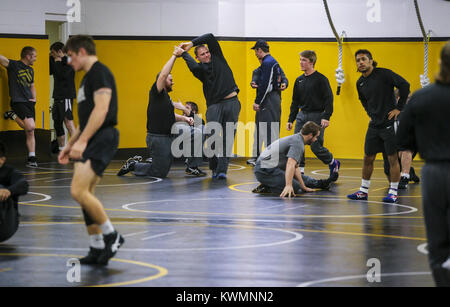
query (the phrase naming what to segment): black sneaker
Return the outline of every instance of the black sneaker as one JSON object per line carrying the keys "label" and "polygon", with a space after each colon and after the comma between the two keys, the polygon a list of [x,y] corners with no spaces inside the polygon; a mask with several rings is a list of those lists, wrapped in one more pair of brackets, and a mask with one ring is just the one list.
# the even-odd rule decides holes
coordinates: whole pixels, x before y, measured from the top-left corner
{"label": "black sneaker", "polygon": [[187,167],[185,171],[185,173],[189,175],[193,175],[199,177],[207,176],[206,175],[206,173],[201,170],[197,167],[192,167],[194,168],[188,167]]}
{"label": "black sneaker", "polygon": [[407,177],[403,176],[402,176],[399,183],[398,189],[407,189],[409,180]]}
{"label": "black sneaker", "polygon": [[140,156],[135,156],[133,157],[128,159],[121,168],[117,174],[117,176],[122,176],[128,173],[129,172],[134,170],[134,167],[136,163],[142,161],[142,157]]}
{"label": "black sneaker", "polygon": [[113,258],[118,250],[123,244],[125,240],[124,239],[117,231],[112,232],[114,233],[103,235],[104,240],[105,244],[105,247],[101,252],[97,259],[97,263],[101,265],[107,265],[110,259]]}
{"label": "black sneaker", "polygon": [[11,111],[6,111],[4,114],[4,119],[9,119],[14,120],[14,118],[16,115],[14,111],[10,110]]}
{"label": "black sneaker", "polygon": [[256,164],[256,160],[258,159],[252,158],[250,159],[249,159],[245,162],[249,165],[252,165],[254,167]]}
{"label": "black sneaker", "polygon": [[28,159],[26,165],[32,167],[36,167],[38,166],[37,162],[37,158],[34,156],[30,156],[32,157],[28,157]]}
{"label": "black sneaker", "polygon": [[269,187],[263,184],[260,184],[260,185],[256,187],[256,188],[252,190],[252,193],[271,193],[271,191]]}
{"label": "black sneaker", "polygon": [[412,166],[410,169],[410,181],[413,181],[415,183],[419,183],[420,181],[420,179],[415,172],[414,168]]}
{"label": "black sneaker", "polygon": [[333,182],[334,182],[338,180],[339,174],[338,172],[333,172],[328,179],[332,180],[330,181]]}
{"label": "black sneaker", "polygon": [[80,259],[80,263],[83,264],[90,265],[97,264],[97,260],[103,250],[91,247],[90,248],[88,255]]}

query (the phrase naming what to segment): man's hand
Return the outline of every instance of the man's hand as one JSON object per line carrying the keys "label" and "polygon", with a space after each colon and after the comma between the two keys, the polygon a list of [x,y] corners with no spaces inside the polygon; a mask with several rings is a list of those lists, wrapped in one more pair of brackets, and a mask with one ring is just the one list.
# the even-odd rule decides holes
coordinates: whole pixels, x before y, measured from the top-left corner
{"label": "man's hand", "polygon": [[313,189],[309,188],[305,186],[300,188],[305,192],[315,192],[315,189]]}
{"label": "man's hand", "polygon": [[87,142],[80,140],[79,140],[75,142],[71,149],[69,154],[69,158],[76,160],[78,160],[82,159],[82,155],[87,146]]}
{"label": "man's hand", "polygon": [[323,128],[327,128],[329,126],[330,122],[328,120],[324,119],[322,119],[321,122],[321,127]]}
{"label": "man's hand", "polygon": [[60,152],[58,156],[58,161],[59,163],[64,165],[69,163],[69,155],[71,148],[70,146],[65,146],[63,150],[61,151]]}
{"label": "man's hand", "polygon": [[194,124],[194,119],[191,117],[184,116],[185,122],[189,124],[191,126],[195,125]]}
{"label": "man's hand", "polygon": [[258,86],[253,80],[250,85],[251,85],[252,88],[258,88]]}
{"label": "man's hand", "polygon": [[193,47],[193,43],[191,42],[185,42],[183,43],[182,43],[178,46],[181,48],[185,51],[187,52]]}
{"label": "man's hand", "polygon": [[11,196],[11,192],[7,189],[0,189],[0,201],[5,201]]}
{"label": "man's hand", "polygon": [[280,195],[280,197],[286,197],[286,196],[290,198],[291,196],[291,195],[295,197],[296,196],[294,192],[293,186],[292,185],[289,185],[285,186],[285,187]]}
{"label": "man's hand", "polygon": [[260,105],[259,105],[255,103],[253,105],[253,110],[255,111],[259,111],[260,109]]}
{"label": "man's hand", "polygon": [[390,121],[393,117],[395,121],[396,119],[397,121],[397,118],[400,113],[401,112],[397,109],[396,109],[392,110],[392,111],[388,113],[388,118]]}
{"label": "man's hand", "polygon": [[284,83],[282,83],[280,87],[281,92],[282,91],[286,89],[287,87],[288,86]]}
{"label": "man's hand", "polygon": [[289,131],[291,131],[293,127],[293,123],[289,122],[288,121],[286,129]]}
{"label": "man's hand", "polygon": [[185,50],[178,46],[175,46],[174,50],[173,55],[177,57],[177,58],[182,56],[182,55],[185,51]]}
{"label": "man's hand", "polygon": [[172,103],[174,107],[175,108],[179,110],[184,111],[185,109],[184,104],[183,106],[182,102],[178,101],[176,102],[172,101]]}

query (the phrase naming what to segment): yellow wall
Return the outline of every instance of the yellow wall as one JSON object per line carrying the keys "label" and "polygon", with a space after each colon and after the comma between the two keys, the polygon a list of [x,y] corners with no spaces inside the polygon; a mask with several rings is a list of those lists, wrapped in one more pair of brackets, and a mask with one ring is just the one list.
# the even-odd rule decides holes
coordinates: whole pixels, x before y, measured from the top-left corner
{"label": "yellow wall", "polygon": [[[364,138],[368,122],[368,117],[358,99],[355,84],[360,75],[356,70],[353,53],[360,48],[370,49],[379,66],[391,69],[406,78],[411,84],[412,91],[420,88],[419,76],[423,71],[423,42],[363,42],[344,44],[343,66],[346,80],[342,87],[340,96],[335,96],[334,109],[330,127],[325,131],[325,144],[338,158],[362,158]],[[173,47],[181,41],[138,41],[96,40],[99,59],[109,67],[115,76],[118,89],[119,103],[119,112],[120,148],[145,147],[146,122],[148,94],[157,74],[172,54]],[[331,42],[269,42],[271,53],[280,63],[290,82],[290,86],[282,95],[282,113],[281,136],[292,134],[284,129],[288,118],[294,80],[301,74],[299,64],[299,52],[306,49],[314,49],[318,55],[317,70],[329,77],[334,94],[337,86],[334,75],[338,60],[338,52],[337,43]],[[255,42],[222,41],[221,45],[240,90],[239,99],[242,105],[240,120],[244,124],[254,120],[252,105],[257,92],[249,87],[252,72],[259,64],[251,48]],[[38,60],[35,65],[36,86],[38,92],[37,127],[42,127],[42,110],[48,110],[48,64],[47,59],[48,41],[41,40],[0,39],[0,54],[15,58],[25,44],[34,45],[38,50]],[[171,96],[173,100],[194,101],[199,105],[200,113],[205,114],[206,105],[202,90],[202,84],[190,73],[183,59],[178,59],[172,71],[175,85]],[[437,63],[440,50],[445,42],[431,42],[429,48],[429,76],[433,80],[438,68]],[[0,109],[3,113],[9,106],[5,69],[0,71]],[[0,121],[0,130],[17,129],[16,125],[11,122]],[[253,142],[252,132],[246,137],[246,142]],[[77,74],[77,84],[81,79],[81,74]],[[243,156],[241,147],[237,152]],[[244,145],[242,138],[239,145]],[[312,156],[309,151],[306,156]],[[246,156],[250,152],[245,150]]]}
{"label": "yellow wall", "polygon": [[[49,48],[49,41],[44,39],[26,39],[4,38],[0,38],[0,54],[10,59],[16,60],[20,60],[20,53],[23,47],[28,46],[34,47],[37,51],[37,60],[34,64],[33,68],[35,73],[35,85],[37,93],[36,114],[36,128],[43,129],[43,111],[45,115],[45,129],[49,129],[49,64],[48,60]],[[0,65],[0,131],[13,130],[20,130],[19,126],[14,122],[10,120],[7,121],[3,119],[3,113],[8,110],[10,110],[10,103],[7,72],[5,68]]]}

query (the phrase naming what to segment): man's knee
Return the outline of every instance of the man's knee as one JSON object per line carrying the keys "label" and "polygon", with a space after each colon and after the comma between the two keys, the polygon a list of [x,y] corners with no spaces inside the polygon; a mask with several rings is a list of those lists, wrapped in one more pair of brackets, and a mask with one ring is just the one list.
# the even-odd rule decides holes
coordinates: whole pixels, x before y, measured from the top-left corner
{"label": "man's knee", "polygon": [[367,165],[373,165],[374,161],[376,157],[376,155],[365,155],[364,158],[364,164]]}

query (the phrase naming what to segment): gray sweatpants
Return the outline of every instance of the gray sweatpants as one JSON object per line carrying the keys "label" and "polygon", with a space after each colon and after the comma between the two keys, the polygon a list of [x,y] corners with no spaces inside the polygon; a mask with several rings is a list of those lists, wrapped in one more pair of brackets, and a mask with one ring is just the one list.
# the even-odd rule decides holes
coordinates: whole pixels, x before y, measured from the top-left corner
{"label": "gray sweatpants", "polygon": [[152,163],[136,163],[134,169],[134,174],[137,176],[149,176],[162,178],[166,177],[170,169],[173,159],[171,151],[171,146],[173,138],[168,135],[163,135],[147,133],[146,141],[150,157],[152,157]]}
{"label": "gray sweatpants", "polygon": [[[321,128],[321,132],[319,137],[318,137],[317,141],[311,144],[311,149],[318,159],[319,159],[325,164],[330,164],[333,159],[333,155],[329,151],[327,148],[323,147],[324,139],[324,130],[325,129]],[[306,122],[310,121],[314,122],[320,126],[323,112],[306,112],[300,111],[297,116],[296,120],[295,129],[295,133],[298,133]],[[301,168],[305,166],[305,156],[304,154],[299,164]]]}
{"label": "gray sweatpants", "polygon": [[428,256],[430,268],[431,268],[435,282],[437,286],[450,286],[450,271],[442,268],[442,264],[450,257],[450,162],[441,162],[431,163],[427,162],[422,169],[422,199],[429,252]]}
{"label": "gray sweatpants", "polygon": [[[206,119],[207,123],[205,128],[207,132],[207,146],[210,146],[214,154],[208,157],[209,159],[209,167],[212,172],[217,174],[222,173],[227,173],[229,162],[229,157],[231,157],[233,148],[236,131],[236,123],[238,122],[241,106],[237,96],[236,96],[208,106],[206,113]],[[212,140],[210,128],[212,127],[211,122],[221,127],[220,133],[222,145],[222,150],[213,145],[209,144]],[[234,125],[234,128],[231,135],[227,135],[227,123]],[[219,133],[215,130],[215,134]]]}
{"label": "gray sweatpants", "polygon": [[271,143],[279,138],[280,127],[281,113],[281,96],[280,92],[276,91],[271,91],[266,97],[262,105],[262,109],[256,112],[255,117],[255,123],[256,125],[254,134],[253,153],[253,157],[258,157],[262,151],[263,143],[266,149]]}
{"label": "gray sweatpants", "polygon": [[[285,187],[286,183],[285,178],[285,170],[277,167],[268,169],[266,168],[261,168],[258,163],[254,168],[254,173],[257,179],[260,183],[265,185],[269,187],[273,193],[281,193]],[[302,178],[306,187],[311,188],[320,188],[319,180],[313,178],[302,174]],[[295,193],[299,193],[302,191],[299,183],[294,177],[293,182],[293,186]]]}

